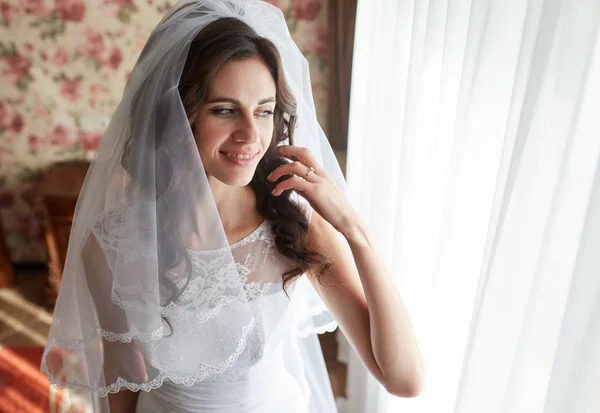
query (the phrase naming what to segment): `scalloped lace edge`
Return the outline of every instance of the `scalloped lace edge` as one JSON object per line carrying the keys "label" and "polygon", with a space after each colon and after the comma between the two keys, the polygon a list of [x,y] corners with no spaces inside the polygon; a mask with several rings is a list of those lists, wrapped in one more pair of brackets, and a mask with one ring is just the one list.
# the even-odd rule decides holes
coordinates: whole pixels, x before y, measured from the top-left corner
{"label": "scalloped lace edge", "polygon": [[[182,377],[178,375],[164,373],[164,371],[160,371],[157,377],[145,383],[138,384],[127,381],[120,377],[113,383],[107,386],[95,388],[76,381],[60,381],[55,379],[48,369],[46,363],[46,356],[49,351],[49,347],[45,350],[40,367],[41,371],[46,375],[53,386],[59,390],[67,388],[79,388],[86,389],[102,397],[104,397],[110,393],[116,393],[125,387],[131,391],[137,391],[142,390],[147,392],[161,387],[165,379],[177,384],[182,384],[188,387],[205,380],[209,377],[224,373],[227,369],[234,365],[241,353],[245,350],[247,341],[247,334],[254,328],[255,324],[254,319],[252,323],[244,328],[242,337],[239,342],[236,351],[223,363],[218,367],[206,368],[190,375]],[[211,370],[213,374],[207,375]],[[51,346],[55,348],[61,346]],[[78,348],[74,346],[70,348]]]}
{"label": "scalloped lace edge", "polygon": [[315,326],[313,325],[306,327],[299,328],[296,333],[296,336],[302,338],[308,337],[309,335],[316,334],[322,334],[327,332],[331,332],[335,331],[338,327],[338,323],[334,320],[322,326]]}

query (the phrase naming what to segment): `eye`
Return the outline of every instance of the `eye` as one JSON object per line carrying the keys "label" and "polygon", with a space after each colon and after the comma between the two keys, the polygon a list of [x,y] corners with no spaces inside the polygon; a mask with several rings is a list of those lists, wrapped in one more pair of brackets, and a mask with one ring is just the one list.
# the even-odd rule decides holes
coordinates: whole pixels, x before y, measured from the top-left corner
{"label": "eye", "polygon": [[266,119],[271,118],[269,117],[273,116],[274,112],[270,110],[265,110],[260,112],[259,113],[259,117]]}
{"label": "eye", "polygon": [[235,110],[230,108],[214,108],[210,110],[210,112],[218,116],[223,117],[231,117],[235,114]]}

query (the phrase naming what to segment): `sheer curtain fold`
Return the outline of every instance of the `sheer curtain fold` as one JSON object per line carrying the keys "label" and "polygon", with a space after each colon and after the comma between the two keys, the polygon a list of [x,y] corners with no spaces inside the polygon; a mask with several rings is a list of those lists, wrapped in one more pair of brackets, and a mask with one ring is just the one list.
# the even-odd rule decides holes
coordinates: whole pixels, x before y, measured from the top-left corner
{"label": "sheer curtain fold", "polygon": [[351,412],[498,412],[564,413],[600,411],[597,394],[600,390],[600,378],[587,361],[600,359],[597,313],[600,303],[596,202],[599,195],[595,177],[599,167],[600,139],[599,37],[600,5],[597,1],[535,0],[393,1],[359,1],[353,65],[347,175],[351,200],[366,219],[414,321],[428,370],[426,390],[414,401],[382,397],[382,391],[351,357],[349,387]]}

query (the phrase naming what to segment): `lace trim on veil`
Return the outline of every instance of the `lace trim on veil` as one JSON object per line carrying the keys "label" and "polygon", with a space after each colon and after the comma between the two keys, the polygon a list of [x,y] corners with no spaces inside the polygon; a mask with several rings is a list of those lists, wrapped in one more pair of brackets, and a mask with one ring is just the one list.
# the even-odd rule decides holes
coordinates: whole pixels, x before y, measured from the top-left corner
{"label": "lace trim on veil", "polygon": [[148,391],[155,389],[161,386],[166,379],[177,384],[182,384],[187,386],[191,386],[195,383],[204,381],[208,377],[212,377],[223,373],[236,363],[237,359],[244,351],[246,346],[248,333],[255,327],[255,323],[254,319],[250,324],[244,327],[242,331],[242,336],[238,341],[236,351],[223,362],[215,366],[203,366],[194,373],[187,375],[181,375],[170,373],[160,370],[157,376],[153,379],[144,383],[136,383],[130,382],[120,377],[111,385],[96,388],[72,381],[62,381],[56,380],[50,372],[46,363],[47,355],[52,349],[56,348],[72,350],[78,350],[83,348],[84,344],[83,340],[77,340],[58,342],[54,340],[55,345],[48,346],[42,358],[41,371],[45,373],[52,384],[56,389],[73,388],[83,388],[91,391],[101,396],[105,396],[109,393],[116,393],[121,389],[125,387],[132,391],[137,391],[141,390]]}

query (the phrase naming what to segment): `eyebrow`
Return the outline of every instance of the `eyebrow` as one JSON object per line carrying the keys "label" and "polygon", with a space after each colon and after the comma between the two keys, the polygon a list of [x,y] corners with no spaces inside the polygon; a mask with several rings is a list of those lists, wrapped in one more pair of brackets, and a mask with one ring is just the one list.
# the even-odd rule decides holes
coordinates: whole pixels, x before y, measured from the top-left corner
{"label": "eyebrow", "polygon": [[[242,106],[242,103],[238,100],[232,98],[222,97],[218,97],[205,102],[207,103],[228,102],[234,104],[238,106]],[[276,101],[275,97],[271,97],[263,99],[257,103],[260,105],[262,105],[268,103],[276,102]]]}

